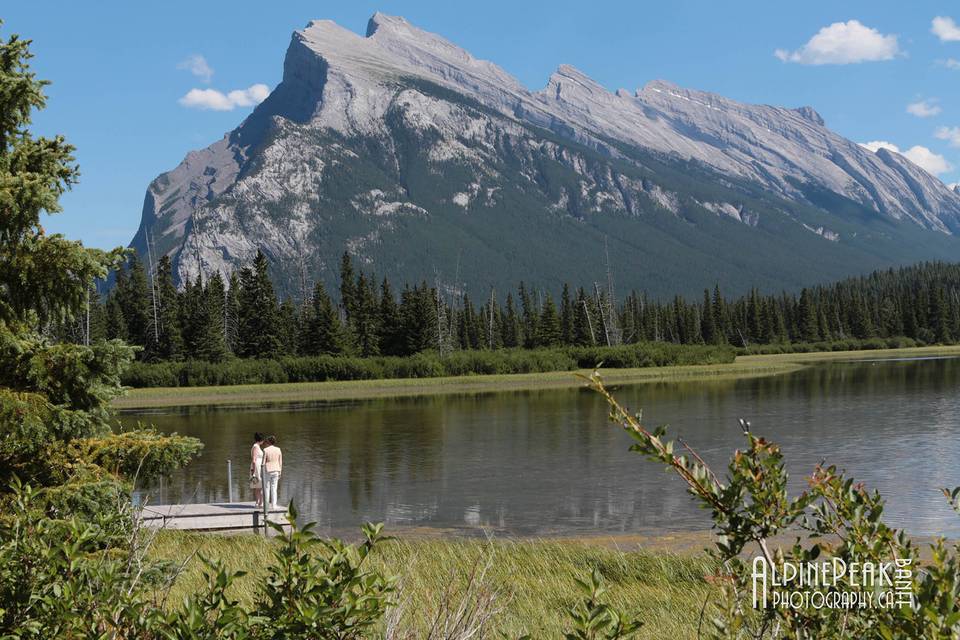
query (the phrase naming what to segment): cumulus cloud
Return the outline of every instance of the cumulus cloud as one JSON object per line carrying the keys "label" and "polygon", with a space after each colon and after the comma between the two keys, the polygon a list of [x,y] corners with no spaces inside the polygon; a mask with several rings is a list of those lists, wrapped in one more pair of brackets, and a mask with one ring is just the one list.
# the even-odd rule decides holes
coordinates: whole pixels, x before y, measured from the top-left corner
{"label": "cumulus cloud", "polygon": [[211,89],[192,89],[178,100],[183,107],[219,111],[229,111],[239,107],[247,107],[254,106],[266,99],[270,92],[269,87],[264,84],[255,84],[245,89],[234,90],[225,94],[217,90]]}
{"label": "cumulus cloud", "polygon": [[952,70],[960,70],[960,60],[953,58],[948,58],[944,60],[938,60],[937,62],[942,65]]}
{"label": "cumulus cloud", "polygon": [[176,68],[188,71],[195,76],[202,79],[205,82],[209,83],[214,75],[214,71],[203,56],[199,54],[193,54],[178,64]]}
{"label": "cumulus cloud", "polygon": [[932,20],[931,31],[943,42],[960,41],[960,29],[952,17],[938,16]]}
{"label": "cumulus cloud", "polygon": [[855,20],[844,22],[837,22],[822,28],[803,46],[793,51],[779,49],[775,51],[775,56],[782,61],[809,65],[842,64],[889,60],[894,58],[900,51],[896,35],[886,35]]}
{"label": "cumulus cloud", "polygon": [[960,147],[960,127],[950,127],[942,126],[937,129],[934,134],[936,138],[948,141],[951,146]]}
{"label": "cumulus cloud", "polygon": [[885,141],[873,141],[859,144],[874,153],[880,149],[885,149],[903,156],[919,167],[934,175],[939,175],[950,171],[954,168],[943,156],[935,153],[927,147],[916,145],[906,150],[902,150],[895,144]]}
{"label": "cumulus cloud", "polygon": [[905,111],[917,117],[924,118],[931,117],[939,114],[942,110],[938,104],[936,99],[924,99],[908,104]]}

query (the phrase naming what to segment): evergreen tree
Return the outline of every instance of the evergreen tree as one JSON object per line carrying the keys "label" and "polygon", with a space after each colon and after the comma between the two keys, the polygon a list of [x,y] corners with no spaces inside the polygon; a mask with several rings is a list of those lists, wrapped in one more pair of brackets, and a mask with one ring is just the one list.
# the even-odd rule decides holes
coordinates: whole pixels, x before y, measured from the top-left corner
{"label": "evergreen tree", "polygon": [[245,266],[240,273],[240,290],[238,300],[239,311],[238,334],[238,355],[243,357],[262,358],[275,357],[281,353],[282,347],[278,331],[278,319],[279,311],[276,296],[268,272],[268,264],[264,254],[258,250],[252,269]]}
{"label": "evergreen tree", "polygon": [[157,347],[156,357],[163,360],[176,360],[182,357],[184,348],[181,329],[179,295],[173,282],[172,267],[169,256],[165,255],[159,260],[156,278],[156,285],[158,292],[158,327],[160,338]]}
{"label": "evergreen tree", "polygon": [[521,306],[522,318],[522,343],[524,347],[529,349],[537,347],[537,324],[538,314],[535,308],[531,297],[525,286],[524,282],[521,281],[518,289],[518,294]]}
{"label": "evergreen tree", "polygon": [[942,286],[937,286],[930,297],[930,303],[928,316],[930,320],[930,328],[937,343],[946,344],[951,341],[950,324],[950,315],[945,290]]}
{"label": "evergreen tree", "polygon": [[343,353],[343,330],[338,313],[324,287],[322,282],[318,281],[315,285],[312,296],[303,344],[304,352],[308,355],[339,355]]}
{"label": "evergreen tree", "polygon": [[718,343],[725,343],[729,341],[728,332],[729,330],[726,315],[726,305],[721,293],[718,282],[714,289],[712,303],[712,309],[714,321],[716,329]]}
{"label": "evergreen tree", "polygon": [[126,341],[127,337],[127,331],[126,324],[121,306],[116,295],[109,295],[104,306],[105,324],[106,339],[117,339]]}
{"label": "evergreen tree", "polygon": [[716,344],[720,342],[713,307],[708,290],[704,288],[702,310],[702,318],[701,325],[703,342],[707,344]]}
{"label": "evergreen tree", "polygon": [[379,307],[377,321],[379,348],[379,352],[384,355],[400,356],[405,352],[405,345],[403,340],[400,310],[392,289],[388,280],[384,278],[381,284]]}
{"label": "evergreen tree", "polygon": [[517,313],[511,293],[507,293],[505,308],[503,315],[502,328],[501,332],[502,336],[503,344],[505,348],[516,348],[522,346],[522,329],[520,319]]}
{"label": "evergreen tree", "polygon": [[277,332],[281,355],[296,355],[297,351],[299,327],[300,321],[297,306],[289,296],[280,305],[278,309],[278,323]]}
{"label": "evergreen tree", "polygon": [[400,311],[403,337],[406,348],[405,354],[414,354],[429,349],[437,348],[438,327],[434,293],[424,281],[420,286],[405,289],[401,297],[401,306]]}
{"label": "evergreen tree", "polygon": [[[59,197],[77,181],[79,173],[73,156],[74,148],[58,135],[51,138],[34,136],[29,128],[34,112],[45,107],[44,82],[37,79],[30,67],[30,41],[13,35],[0,42],[0,424],[2,492],[10,492],[13,478],[18,477],[32,497],[28,508],[55,518],[80,517],[73,525],[61,519],[62,525],[28,531],[68,557],[96,564],[104,551],[91,542],[116,539],[108,524],[130,488],[120,484],[117,470],[98,466],[87,454],[83,439],[104,439],[97,445],[115,459],[134,449],[111,449],[112,400],[123,393],[120,377],[133,357],[133,349],[119,342],[103,342],[95,345],[53,344],[43,333],[44,327],[74,323],[85,313],[91,285],[121,263],[124,251],[118,248],[109,252],[87,248],[58,234],[47,234],[40,223],[46,215],[60,213]],[[71,596],[51,590],[47,572],[57,570],[37,556],[38,565],[35,584],[3,585],[4,593],[21,595],[20,603],[1,598],[5,628],[19,636],[16,607],[31,608],[42,599],[53,601]],[[129,309],[138,337],[144,336],[146,306],[136,287],[122,278],[124,297],[111,296],[121,317]],[[142,451],[159,460],[176,458],[171,438],[157,436]],[[9,508],[9,495],[0,500],[5,506],[3,529],[27,527]],[[36,629],[22,629],[24,634],[54,637],[55,622],[45,626],[41,615]],[[142,434],[124,433],[123,446],[135,445]],[[96,522],[83,522],[84,515],[95,515]],[[11,537],[5,535],[5,551],[9,552]],[[59,485],[52,493],[39,489]],[[117,320],[111,330],[122,333]],[[90,630],[95,635],[106,633],[104,629]]]}
{"label": "evergreen tree", "polygon": [[240,307],[239,305],[240,283],[239,275],[237,271],[233,271],[230,276],[226,292],[223,313],[224,336],[226,349],[229,354],[238,354],[240,345],[239,338]]}
{"label": "evergreen tree", "polygon": [[466,293],[463,299],[463,308],[459,310],[457,321],[458,337],[461,348],[466,349],[478,349],[480,345],[479,332],[479,322],[472,302]]}
{"label": "evergreen tree", "polygon": [[537,323],[537,342],[539,346],[550,347],[556,346],[560,344],[562,337],[561,325],[554,301],[548,293],[544,300],[543,309]]}
{"label": "evergreen tree", "polygon": [[799,335],[800,341],[810,343],[820,341],[820,336],[818,316],[818,312],[813,299],[809,290],[805,288],[801,292],[798,311],[799,317]]}
{"label": "evergreen tree", "polygon": [[[568,283],[564,283],[561,295],[560,322],[561,332],[561,342],[566,345],[573,345],[574,329],[574,308]],[[632,315],[629,324],[629,333],[633,333]],[[624,326],[625,336],[628,332],[627,322],[624,322]]]}
{"label": "evergreen tree", "polygon": [[227,299],[227,293],[223,279],[220,273],[216,272],[208,281],[203,293],[204,314],[203,319],[203,335],[200,351],[204,360],[212,362],[218,362],[226,358],[228,354],[226,341],[225,306]]}
{"label": "evergreen tree", "polygon": [[578,290],[574,307],[573,330],[573,344],[580,346],[592,346],[596,344],[596,337],[593,328],[592,320],[586,295],[584,290],[581,286]]}
{"label": "evergreen tree", "polygon": [[361,273],[356,283],[353,315],[350,318],[350,324],[359,353],[363,357],[379,355],[379,332],[377,324],[379,305],[373,283],[367,278],[365,274]]}
{"label": "evergreen tree", "polygon": [[116,293],[126,327],[127,340],[135,345],[144,346],[148,343],[147,333],[150,328],[150,302],[147,279],[145,273],[135,252],[128,261],[125,270],[125,277],[118,281],[118,287]]}
{"label": "evergreen tree", "polygon": [[357,294],[354,271],[349,253],[345,251],[341,258],[340,275],[340,287],[341,303],[346,314],[347,322],[353,322],[357,311]]}
{"label": "evergreen tree", "polygon": [[855,338],[864,339],[869,338],[873,336],[873,325],[871,321],[863,295],[858,293],[853,298],[853,304],[851,308],[851,330]]}

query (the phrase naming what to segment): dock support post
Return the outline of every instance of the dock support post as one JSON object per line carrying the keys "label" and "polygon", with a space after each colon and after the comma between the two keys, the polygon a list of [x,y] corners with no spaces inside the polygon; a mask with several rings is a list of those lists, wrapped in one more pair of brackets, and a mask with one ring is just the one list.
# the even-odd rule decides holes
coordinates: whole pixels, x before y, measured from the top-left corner
{"label": "dock support post", "polygon": [[229,458],[227,461],[227,469],[228,491],[228,502],[233,504],[234,500],[233,486],[232,479],[232,462]]}
{"label": "dock support post", "polygon": [[269,513],[267,486],[268,474],[264,463],[261,467],[262,502],[263,514],[263,525],[265,537],[269,537],[268,517]]}

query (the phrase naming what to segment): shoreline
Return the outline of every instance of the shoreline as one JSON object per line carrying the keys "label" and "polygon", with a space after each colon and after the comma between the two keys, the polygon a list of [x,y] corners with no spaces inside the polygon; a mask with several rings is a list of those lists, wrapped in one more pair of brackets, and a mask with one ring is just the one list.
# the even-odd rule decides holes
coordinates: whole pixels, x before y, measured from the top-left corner
{"label": "shoreline", "polygon": [[[583,382],[576,374],[589,375],[589,370],[520,374],[484,375],[431,378],[416,378],[198,387],[170,387],[133,389],[111,403],[114,409],[125,412],[178,407],[221,407],[268,405],[302,402],[356,400],[453,394],[469,394],[573,388],[582,386]],[[691,365],[603,370],[603,378],[609,385],[616,385],[708,381],[726,381],[791,373],[820,362],[908,358],[960,356],[960,345],[894,349],[737,356],[733,363],[710,365]]]}
{"label": "shoreline", "polygon": [[[131,389],[128,394],[113,401],[113,408],[123,411],[133,411],[158,408],[215,406],[220,407],[268,405],[300,402],[374,399],[452,394],[469,394],[573,388],[584,386],[577,374],[588,375],[592,370],[578,370],[519,374],[481,375],[429,378],[414,378],[196,387],[167,387]],[[611,385],[734,380],[791,373],[821,362],[960,356],[960,345],[894,349],[756,355],[738,356],[733,363],[709,365],[689,365],[603,370],[604,380]]]}

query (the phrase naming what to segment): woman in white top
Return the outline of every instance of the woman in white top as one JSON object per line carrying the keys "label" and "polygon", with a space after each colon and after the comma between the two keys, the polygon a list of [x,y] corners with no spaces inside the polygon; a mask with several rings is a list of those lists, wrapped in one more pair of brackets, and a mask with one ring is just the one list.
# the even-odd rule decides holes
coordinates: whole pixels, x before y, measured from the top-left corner
{"label": "woman in white top", "polygon": [[277,508],[278,485],[282,469],[282,453],[279,447],[276,446],[276,437],[272,435],[266,438],[263,451],[264,455],[263,464],[267,474],[264,499],[269,500],[270,507],[273,509]]}
{"label": "woman in white top", "polygon": [[262,507],[263,503],[262,470],[262,464],[264,456],[262,445],[264,441],[264,435],[257,431],[254,435],[254,443],[251,449],[250,482],[250,487],[253,491],[256,507]]}

